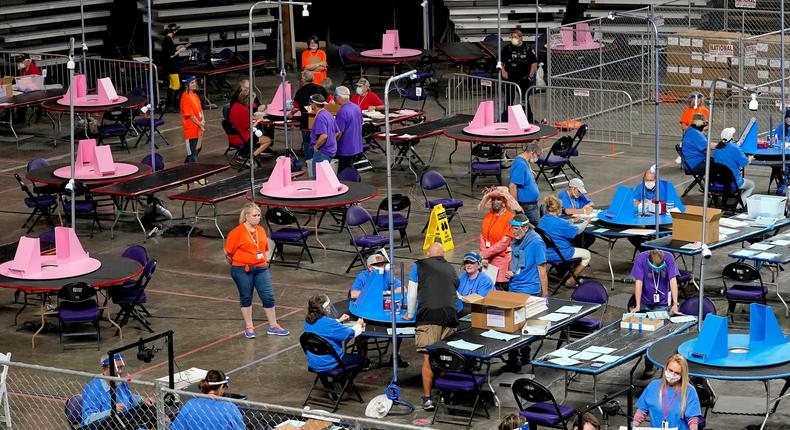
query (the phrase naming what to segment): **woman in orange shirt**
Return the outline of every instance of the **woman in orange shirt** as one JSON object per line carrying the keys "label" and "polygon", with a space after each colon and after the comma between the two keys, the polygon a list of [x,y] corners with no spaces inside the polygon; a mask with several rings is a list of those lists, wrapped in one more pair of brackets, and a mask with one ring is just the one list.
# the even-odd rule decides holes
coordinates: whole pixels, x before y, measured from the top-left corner
{"label": "woman in orange shirt", "polygon": [[252,293],[256,290],[262,302],[270,326],[266,334],[285,336],[290,332],[279,325],[276,318],[274,294],[266,255],[268,248],[268,241],[265,230],[259,225],[261,220],[261,212],[257,205],[249,203],[242,208],[239,218],[239,225],[228,233],[225,246],[226,259],[231,266],[231,275],[239,291],[241,311],[245,324],[244,335],[248,338],[255,338],[255,332],[252,315]]}
{"label": "woman in orange shirt", "polygon": [[513,234],[509,223],[514,217],[513,213],[522,211],[521,207],[508,191],[507,187],[493,187],[486,192],[478,207],[480,209],[489,209],[483,220],[479,242],[480,253],[483,259],[481,263],[486,268],[490,263],[499,269],[495,281],[497,289],[505,289],[509,279],[504,275],[508,272],[511,258],[511,251],[510,244],[513,238]]}
{"label": "woman in orange shirt", "polygon": [[312,35],[308,40],[308,49],[302,52],[302,67],[303,71],[312,71],[314,76],[313,83],[321,85],[320,84],[327,75],[327,59],[325,51],[319,49],[319,39],[316,35]]}
{"label": "woman in orange shirt", "polygon": [[187,88],[182,95],[180,102],[180,107],[182,119],[183,133],[185,140],[187,155],[184,163],[194,162],[198,162],[198,155],[202,146],[202,137],[205,130],[205,120],[199,95],[197,93],[197,84],[195,76],[191,76],[186,79]]}

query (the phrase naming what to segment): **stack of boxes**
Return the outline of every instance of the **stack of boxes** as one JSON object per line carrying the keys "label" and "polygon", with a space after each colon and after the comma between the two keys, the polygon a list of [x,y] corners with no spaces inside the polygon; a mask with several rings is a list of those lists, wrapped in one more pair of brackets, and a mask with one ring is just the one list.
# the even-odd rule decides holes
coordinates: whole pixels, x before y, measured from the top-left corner
{"label": "stack of boxes", "polygon": [[712,80],[722,77],[738,81],[738,58],[740,54],[739,46],[741,34],[737,33],[700,30],[689,30],[667,37],[664,77],[661,81],[664,85],[662,92],[680,97],[686,97],[690,91],[701,91],[706,92],[710,87]]}
{"label": "stack of boxes", "polygon": [[[748,40],[744,40],[743,69],[743,79],[745,84],[749,86],[764,86],[763,92],[779,95],[781,90],[778,82],[781,78],[780,61],[780,40],[779,35],[770,35]],[[785,55],[787,60],[785,66],[785,73],[790,76],[790,67],[787,66],[790,61],[790,49],[786,49]],[[735,61],[736,68],[739,61]]]}

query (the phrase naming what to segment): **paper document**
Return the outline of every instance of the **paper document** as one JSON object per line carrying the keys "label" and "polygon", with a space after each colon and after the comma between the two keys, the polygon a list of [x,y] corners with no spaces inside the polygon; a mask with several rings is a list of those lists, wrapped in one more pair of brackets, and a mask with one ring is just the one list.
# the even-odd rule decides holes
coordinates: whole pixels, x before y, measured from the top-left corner
{"label": "paper document", "polygon": [[569,317],[569,315],[568,314],[558,313],[554,312],[556,313],[551,313],[540,317],[537,319],[541,320],[555,322],[560,321]]}
{"label": "paper document", "polygon": [[457,349],[473,351],[479,349],[483,345],[468,342],[463,340],[459,340],[448,342],[447,341],[447,345]]}
{"label": "paper document", "polygon": [[[397,330],[397,334],[402,335],[414,335],[415,333],[415,327],[404,327],[400,328],[400,326]],[[387,328],[387,333],[388,335],[392,335],[392,328]]]}
{"label": "paper document", "polygon": [[559,313],[570,314],[575,314],[581,311],[583,307],[584,306],[578,305],[565,305],[555,311],[555,312]]}
{"label": "paper document", "polygon": [[775,240],[772,242],[774,245],[781,246],[789,246],[790,244],[790,240],[785,240],[779,239],[781,240]]}
{"label": "paper document", "polygon": [[669,319],[670,317],[667,311],[655,311],[653,312],[647,312],[647,315],[649,319]]}
{"label": "paper document", "polygon": [[733,256],[742,257],[749,258],[747,257],[752,257],[760,253],[760,252],[756,250],[742,249],[730,254]]}
{"label": "paper document", "polygon": [[762,252],[762,253],[757,254],[754,258],[766,260],[771,260],[779,256],[779,254],[775,253],[766,252]]}
{"label": "paper document", "polygon": [[605,347],[595,346],[591,346],[582,351],[584,352],[594,352],[600,354],[608,354],[617,350],[615,348]]}
{"label": "paper document", "polygon": [[682,249],[694,250],[702,248],[701,247],[701,243],[699,242],[690,242],[692,243],[688,243],[680,247]]}
{"label": "paper document", "polygon": [[483,269],[482,272],[486,274],[493,282],[496,282],[499,269],[498,267],[491,264],[489,264],[487,268]]}
{"label": "paper document", "polygon": [[599,228],[592,231],[595,233],[603,233],[609,231],[609,229],[607,228]]}
{"label": "paper document", "polygon": [[737,220],[732,218],[721,218],[719,222],[720,226],[720,229],[722,225],[723,226],[727,228],[736,228],[734,229],[745,227],[748,225],[742,221]]}
{"label": "paper document", "polygon": [[669,319],[673,323],[679,324],[696,321],[696,317],[695,317],[691,315],[684,315],[680,316],[674,316]]}
{"label": "paper document", "polygon": [[471,313],[459,318],[459,321],[470,322],[472,321],[472,315]]}
{"label": "paper document", "polygon": [[486,310],[486,325],[492,327],[505,327],[506,323],[505,318],[505,310],[503,309],[490,308]]}
{"label": "paper document", "polygon": [[403,134],[401,135],[393,136],[399,139],[408,140],[410,140],[416,138],[416,135],[407,134]]}
{"label": "paper document", "polygon": [[579,361],[574,359],[562,357],[558,358],[549,359],[548,361],[555,364],[562,366],[570,366],[575,365],[580,363]]}
{"label": "paper document", "polygon": [[622,231],[621,233],[625,234],[636,235],[642,236],[654,233],[654,229],[648,229],[630,228],[632,229],[627,229]]}
{"label": "paper document", "polygon": [[720,226],[719,230],[720,234],[729,235],[739,232],[737,231],[739,230],[723,227]]}
{"label": "paper document", "polygon": [[606,363],[612,363],[622,358],[622,356],[620,356],[604,354],[600,356],[593,360],[593,361]]}
{"label": "paper document", "polygon": [[770,249],[775,245],[768,243],[756,243],[749,246],[750,249],[754,249],[763,251],[766,250]]}
{"label": "paper document", "polygon": [[547,355],[557,357],[561,357],[568,358],[578,353],[579,351],[572,350],[564,348],[560,348],[560,349],[554,351],[547,354]]}
{"label": "paper document", "polygon": [[571,357],[572,359],[583,360],[592,360],[602,354],[598,353],[585,351],[583,351]]}
{"label": "paper document", "polygon": [[[633,430],[665,430],[661,428],[649,427],[632,427]],[[619,430],[628,430],[627,426],[620,426]],[[676,427],[672,427],[670,428],[665,429],[667,430],[678,430],[678,428]]]}
{"label": "paper document", "polygon": [[[750,216],[747,214],[749,213],[740,213],[742,214],[735,215],[734,218],[745,219],[750,219]],[[731,218],[721,218],[724,219],[733,219]]]}
{"label": "paper document", "polygon": [[493,339],[505,341],[509,341],[517,338],[520,336],[511,334],[503,333],[493,330],[489,330],[480,334],[481,336]]}

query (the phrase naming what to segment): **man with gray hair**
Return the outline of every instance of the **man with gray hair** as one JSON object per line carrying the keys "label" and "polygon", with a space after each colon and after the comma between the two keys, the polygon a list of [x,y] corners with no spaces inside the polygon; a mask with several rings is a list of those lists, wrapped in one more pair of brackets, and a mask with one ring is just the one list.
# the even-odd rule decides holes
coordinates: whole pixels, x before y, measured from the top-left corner
{"label": "man with gray hair", "polygon": [[313,72],[309,71],[303,71],[301,75],[302,86],[293,97],[294,104],[293,108],[289,114],[289,117],[293,117],[297,110],[301,112],[300,123],[303,139],[302,144],[305,157],[308,160],[312,160],[314,152],[311,143],[307,109],[310,104],[310,98],[315,94],[321,94],[325,100],[328,95],[326,90],[323,86],[315,84]]}
{"label": "man with gray hair", "polygon": [[342,170],[346,167],[352,167],[357,156],[363,151],[362,140],[362,127],[363,119],[362,112],[359,106],[350,102],[350,89],[344,86],[340,86],[335,89],[334,102],[341,106],[339,110],[336,114],[336,125],[339,130],[336,137],[338,147],[336,156],[339,160],[338,170]]}

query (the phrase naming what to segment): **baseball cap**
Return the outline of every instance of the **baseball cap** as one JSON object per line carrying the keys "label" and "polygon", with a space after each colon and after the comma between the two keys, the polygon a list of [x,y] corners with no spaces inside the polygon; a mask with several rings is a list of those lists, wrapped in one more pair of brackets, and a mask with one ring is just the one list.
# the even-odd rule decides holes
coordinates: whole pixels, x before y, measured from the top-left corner
{"label": "baseball cap", "polygon": [[363,86],[370,87],[370,82],[365,78],[361,78],[357,81],[356,86]]}
{"label": "baseball cap", "polygon": [[463,262],[465,263],[467,262],[478,263],[481,261],[481,257],[479,253],[472,251],[464,254],[463,258]]}
{"label": "baseball cap", "polygon": [[197,79],[196,76],[193,75],[188,77],[185,80],[186,84],[188,84]]}
{"label": "baseball cap", "polygon": [[522,227],[528,225],[529,225],[529,221],[528,217],[524,214],[520,213],[515,215],[513,219],[510,221],[510,225],[513,226],[518,226]]}
{"label": "baseball cap", "polygon": [[367,265],[369,266],[377,264],[383,264],[387,262],[386,258],[382,255],[378,253],[370,255],[367,259]]}
{"label": "baseball cap", "polygon": [[[104,355],[100,361],[101,365],[102,366],[109,366],[109,357],[105,355],[105,357]],[[116,353],[113,357],[115,361],[119,361],[122,363],[124,363],[123,357],[120,353]]]}
{"label": "baseball cap", "polygon": [[317,105],[323,105],[326,103],[326,99],[320,94],[314,94],[310,96],[310,102]]}
{"label": "baseball cap", "polygon": [[573,178],[568,182],[569,187],[572,187],[577,189],[582,193],[586,195],[587,191],[583,182],[580,178]]}
{"label": "baseball cap", "polygon": [[721,132],[721,140],[727,140],[727,141],[732,139],[735,133],[735,128],[730,127],[723,129]]}
{"label": "baseball cap", "polygon": [[335,90],[335,95],[340,97],[349,98],[350,96],[350,91],[348,87],[342,86],[338,86]]}

